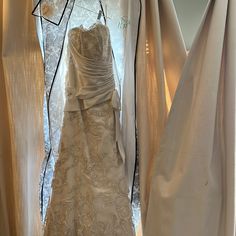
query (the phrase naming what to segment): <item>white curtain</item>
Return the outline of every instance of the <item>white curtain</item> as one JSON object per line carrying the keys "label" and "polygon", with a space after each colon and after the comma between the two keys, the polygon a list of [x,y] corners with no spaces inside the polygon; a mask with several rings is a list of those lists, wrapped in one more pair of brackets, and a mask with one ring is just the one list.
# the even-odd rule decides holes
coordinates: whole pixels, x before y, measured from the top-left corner
{"label": "white curtain", "polygon": [[41,54],[35,30],[35,20],[31,13],[33,6],[31,1],[24,0],[20,1],[6,0],[0,2],[0,91],[0,234],[6,236],[19,235],[32,236],[41,234],[41,226],[39,206],[39,179],[41,163],[44,155],[43,144],[43,124],[42,120],[43,94],[43,66]]}
{"label": "white curtain", "polygon": [[[233,236],[235,217],[234,207],[235,139],[235,86],[236,72],[235,68],[236,44],[235,26],[236,14],[236,0],[214,0],[210,1],[195,39],[188,56],[186,54],[173,3],[171,0],[148,1],[142,0],[142,21],[139,45],[139,61],[137,75],[138,102],[137,100],[141,177],[141,200],[143,231],[144,236],[181,236],[185,235],[198,236]],[[167,119],[168,103],[173,100],[170,112]]]}
{"label": "white curtain", "polygon": [[166,122],[168,111],[175,93],[176,88],[178,84],[182,68],[186,58],[186,52],[174,8],[172,1],[155,1],[142,1],[142,9],[138,49],[137,68],[137,117],[138,137],[140,168],[140,178],[142,222],[145,223],[147,209],[150,189],[150,185],[152,169],[156,158],[156,154],[159,149],[159,145],[162,133]]}

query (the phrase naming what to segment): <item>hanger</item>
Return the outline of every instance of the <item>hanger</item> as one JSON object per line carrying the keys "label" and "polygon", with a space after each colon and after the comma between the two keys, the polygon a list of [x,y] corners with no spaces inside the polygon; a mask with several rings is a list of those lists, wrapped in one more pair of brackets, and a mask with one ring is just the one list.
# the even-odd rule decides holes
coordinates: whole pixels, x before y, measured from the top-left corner
{"label": "hanger", "polygon": [[107,22],[107,14],[105,14],[102,2],[102,0],[97,0],[99,1],[100,9],[102,13],[105,24],[106,26]]}
{"label": "hanger", "polygon": [[97,20],[101,20],[101,17],[103,13],[102,14],[102,10],[99,10],[97,18]]}

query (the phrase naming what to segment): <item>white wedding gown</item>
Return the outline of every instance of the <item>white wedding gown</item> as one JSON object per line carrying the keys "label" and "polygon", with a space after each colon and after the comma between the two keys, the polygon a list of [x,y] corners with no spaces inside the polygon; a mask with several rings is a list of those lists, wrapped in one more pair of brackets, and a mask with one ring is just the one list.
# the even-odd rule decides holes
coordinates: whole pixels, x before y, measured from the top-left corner
{"label": "white wedding gown", "polygon": [[115,88],[112,66],[112,53],[109,30],[106,26],[100,23],[96,23],[88,29],[81,27],[70,30],[68,39],[69,67],[67,75],[66,88],[66,101],[59,156],[55,166],[55,170],[52,185],[52,194],[46,216],[44,235],[51,236],[75,236],[129,236],[134,235],[131,216],[131,207],[128,195],[128,189],[124,171],[124,154],[120,137],[119,112],[120,106],[119,101],[119,97]]}

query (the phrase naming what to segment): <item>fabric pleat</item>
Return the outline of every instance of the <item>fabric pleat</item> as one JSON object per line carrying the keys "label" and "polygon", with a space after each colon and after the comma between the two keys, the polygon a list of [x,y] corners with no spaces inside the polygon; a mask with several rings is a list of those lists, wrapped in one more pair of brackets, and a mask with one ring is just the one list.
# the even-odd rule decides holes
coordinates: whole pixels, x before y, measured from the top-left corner
{"label": "fabric pleat", "polygon": [[33,7],[33,1],[23,1],[17,2],[10,0],[5,1],[0,1],[0,105],[0,206],[0,235],[9,236],[17,235],[34,236],[39,236],[42,232],[42,226],[40,218],[39,199],[39,180],[41,165],[44,156],[43,133],[43,62],[36,32],[35,19],[31,14]]}
{"label": "fabric pleat", "polygon": [[[139,65],[137,85],[139,94],[138,105],[140,109],[138,116],[141,180],[141,201],[143,228],[143,236],[181,236],[185,235],[198,236],[234,236],[234,226],[235,212],[234,201],[235,122],[235,70],[232,65],[235,61],[235,44],[234,27],[232,23],[235,19],[235,0],[224,1],[214,0],[209,2],[193,44],[188,55],[182,57],[181,63],[170,55],[176,56],[176,52],[168,49],[176,48],[176,31],[170,27],[166,30],[167,22],[173,20],[176,29],[178,25],[178,20],[174,13],[174,6],[172,1],[157,1],[143,1],[143,24],[140,45],[139,63],[144,65],[145,70]],[[172,102],[170,113],[164,119],[164,123],[160,122],[160,116],[165,117],[166,112],[163,105],[166,100],[166,96],[163,84],[163,69],[165,72],[166,80]],[[164,32],[172,33],[171,40],[162,39]],[[145,93],[144,88],[150,99],[145,101],[141,95]],[[171,74],[175,74],[177,80],[167,79]],[[141,107],[147,107],[147,113],[141,113]],[[158,67],[154,65],[155,60],[163,64]],[[152,27],[160,30],[153,35]],[[157,85],[153,94],[153,80]],[[169,65],[169,74],[165,67]],[[156,47],[164,42],[163,46]],[[149,149],[153,144],[154,149]],[[146,14],[149,9],[150,15]],[[173,81],[173,85],[169,84]]]}

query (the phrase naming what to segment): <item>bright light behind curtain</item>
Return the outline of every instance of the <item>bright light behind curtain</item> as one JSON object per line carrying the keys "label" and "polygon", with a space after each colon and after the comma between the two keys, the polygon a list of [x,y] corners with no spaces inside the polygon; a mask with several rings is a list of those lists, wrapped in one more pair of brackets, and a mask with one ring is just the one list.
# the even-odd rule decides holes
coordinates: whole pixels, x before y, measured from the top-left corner
{"label": "bright light behind curtain", "polygon": [[186,56],[186,51],[174,9],[172,1],[142,1],[142,10],[138,51],[137,66],[137,116],[138,138],[140,169],[140,181],[141,207],[142,221],[145,226],[146,214],[148,203],[152,169],[155,162],[156,154],[159,149],[159,145],[162,133],[165,126],[169,106],[174,96],[176,88],[178,84],[181,72]]}
{"label": "bright light behind curtain", "polygon": [[[235,67],[236,59],[236,31],[235,27],[236,15],[236,0],[211,0],[187,58],[172,0],[147,1],[142,0],[142,16],[140,34],[137,77],[138,107],[138,122],[140,157],[141,201],[143,228],[144,236],[181,236],[185,235],[198,236],[233,236],[235,232],[235,193],[234,189],[235,167],[235,105],[236,71]],[[173,101],[170,113],[167,119],[166,98],[163,73],[165,72],[168,86]],[[175,95],[175,90],[180,78],[179,84]]]}
{"label": "bright light behind curtain", "polygon": [[43,144],[43,121],[42,117],[43,97],[43,69],[42,59],[35,30],[35,20],[31,14],[33,2],[24,0],[20,1],[4,0],[4,2],[0,1],[0,41],[1,45],[0,72],[1,76],[0,81],[0,169],[0,235],[8,236],[19,235],[32,236],[41,234],[41,228],[39,204],[39,184],[40,166],[44,155]]}

